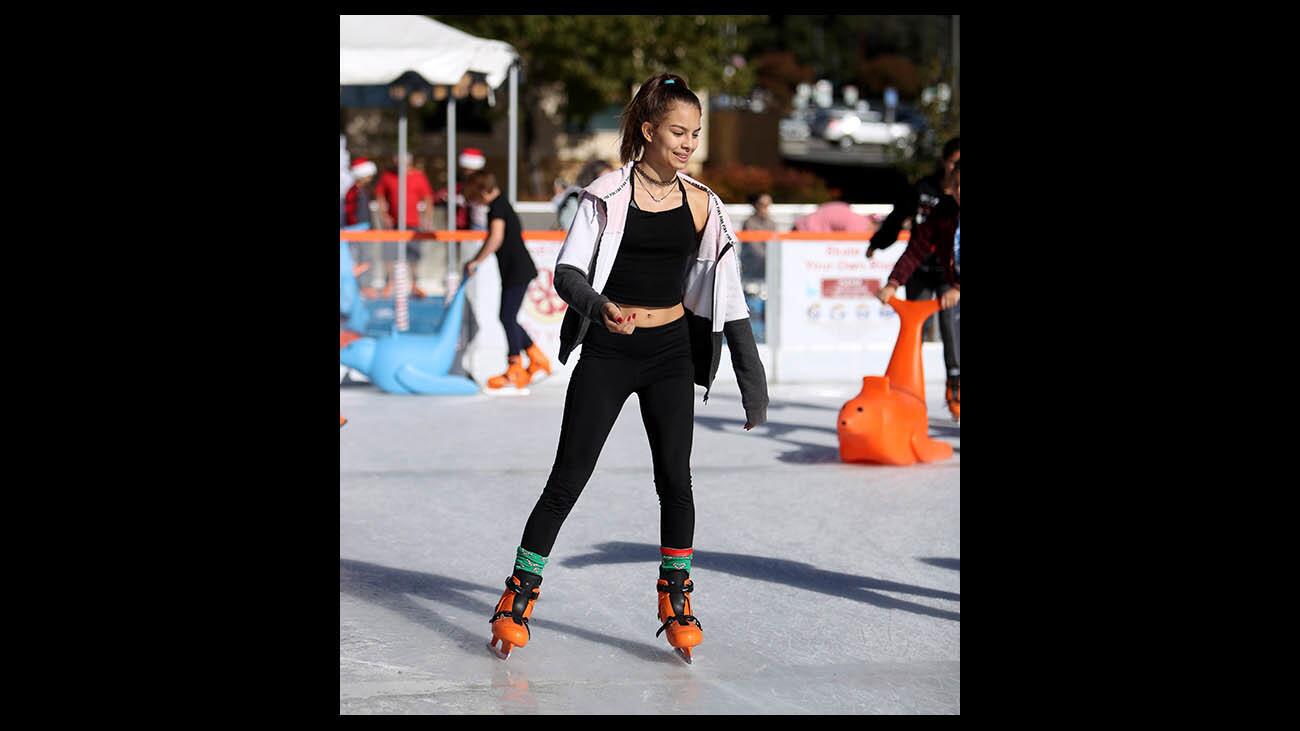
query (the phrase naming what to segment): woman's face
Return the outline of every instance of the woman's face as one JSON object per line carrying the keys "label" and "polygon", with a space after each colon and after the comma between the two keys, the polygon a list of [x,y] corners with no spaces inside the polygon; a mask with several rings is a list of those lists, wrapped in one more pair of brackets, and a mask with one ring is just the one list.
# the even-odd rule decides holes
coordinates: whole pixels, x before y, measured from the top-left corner
{"label": "woman's face", "polygon": [[669,166],[676,170],[684,170],[698,145],[701,131],[701,113],[693,104],[676,102],[669,110],[660,124],[653,128],[649,122],[643,123],[642,131],[647,140],[643,159],[660,167]]}

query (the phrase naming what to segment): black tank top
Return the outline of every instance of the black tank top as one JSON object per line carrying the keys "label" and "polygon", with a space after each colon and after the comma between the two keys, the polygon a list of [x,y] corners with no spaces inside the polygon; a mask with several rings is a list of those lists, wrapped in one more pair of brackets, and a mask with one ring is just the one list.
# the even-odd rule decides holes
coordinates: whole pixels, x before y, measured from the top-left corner
{"label": "black tank top", "polygon": [[632,200],[629,204],[628,215],[619,250],[603,294],[618,303],[650,307],[668,307],[683,302],[686,272],[699,244],[685,189],[679,176],[677,180],[682,197],[682,205],[676,208],[655,212],[648,212],[635,207],[635,171],[632,177]]}

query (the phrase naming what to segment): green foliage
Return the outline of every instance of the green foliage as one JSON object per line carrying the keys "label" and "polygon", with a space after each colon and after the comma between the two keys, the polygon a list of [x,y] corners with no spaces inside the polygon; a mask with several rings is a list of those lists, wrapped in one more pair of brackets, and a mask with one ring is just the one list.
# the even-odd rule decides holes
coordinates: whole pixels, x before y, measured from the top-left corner
{"label": "green foliage", "polygon": [[584,122],[607,105],[626,103],[633,86],[656,72],[669,71],[685,76],[692,88],[707,89],[714,93],[746,93],[753,87],[754,73],[748,64],[732,65],[732,55],[747,56],[750,31],[766,21],[762,16],[714,15],[582,15],[466,16],[429,16],[472,35],[508,42],[521,54],[528,89],[562,83],[566,99],[562,114],[570,121]]}
{"label": "green foliage", "polygon": [[851,82],[877,93],[883,88],[880,77],[885,76],[899,89],[901,98],[911,102],[920,87],[910,80],[910,71],[898,60],[873,63],[882,56],[893,56],[915,63],[935,57],[944,58],[950,43],[951,17],[943,15],[773,15],[772,22],[754,30],[751,39],[751,47],[756,55],[771,51],[788,51],[794,54],[798,63],[808,65],[818,79],[825,78],[837,86]]}
{"label": "green foliage", "polygon": [[[917,109],[926,120],[929,128],[908,155],[890,147],[891,162],[913,182],[934,171],[941,155],[943,145],[949,140],[960,135],[960,108],[951,98],[946,102],[937,95],[927,101],[924,97],[918,101]],[[928,87],[933,88],[942,83],[951,83],[951,76],[936,57],[928,64],[925,77]]]}

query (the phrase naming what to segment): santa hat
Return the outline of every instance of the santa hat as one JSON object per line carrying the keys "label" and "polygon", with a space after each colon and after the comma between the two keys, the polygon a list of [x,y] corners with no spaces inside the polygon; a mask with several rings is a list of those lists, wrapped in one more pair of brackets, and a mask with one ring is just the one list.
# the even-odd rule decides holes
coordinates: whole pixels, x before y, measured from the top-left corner
{"label": "santa hat", "polygon": [[351,171],[354,177],[361,178],[375,175],[377,172],[377,166],[367,158],[359,157],[352,162]]}
{"label": "santa hat", "polygon": [[458,160],[460,167],[470,170],[480,170],[484,168],[486,164],[486,159],[481,150],[474,148],[465,148],[460,155]]}

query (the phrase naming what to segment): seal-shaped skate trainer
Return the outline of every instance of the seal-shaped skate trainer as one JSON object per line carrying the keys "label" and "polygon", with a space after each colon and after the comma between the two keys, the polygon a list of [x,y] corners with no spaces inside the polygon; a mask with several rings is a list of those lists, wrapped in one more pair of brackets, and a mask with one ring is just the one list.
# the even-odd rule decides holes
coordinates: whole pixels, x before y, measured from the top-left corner
{"label": "seal-shaped skate trainer", "polygon": [[949,458],[954,454],[951,445],[930,438],[924,390],[924,379],[921,354],[921,329],[927,317],[939,310],[938,300],[908,301],[893,297],[889,303],[900,316],[899,335],[884,377],[865,376],[861,392],[842,406],[838,418],[839,451],[843,462],[873,462],[894,465],[909,465],[918,462],[932,462]]}
{"label": "seal-shaped skate trainer", "polygon": [[[530,638],[529,619],[540,593],[538,588],[543,577],[527,572],[518,570],[506,579],[504,592],[490,621],[492,632],[492,638],[487,645],[500,659],[507,659],[513,647],[524,647]],[[494,647],[499,641],[500,649]]]}
{"label": "seal-shaped skate trainer", "polygon": [[656,634],[656,638],[667,630],[667,639],[679,656],[687,663],[692,663],[692,648],[702,642],[702,627],[698,619],[692,615],[689,595],[695,586],[685,570],[668,570],[662,572],[657,584],[658,596],[658,617],[662,624]]}

